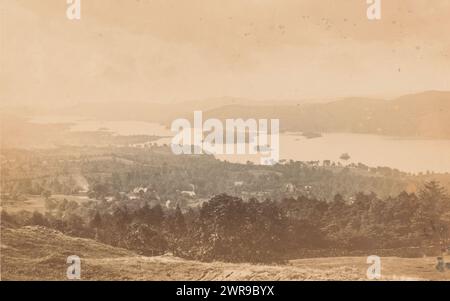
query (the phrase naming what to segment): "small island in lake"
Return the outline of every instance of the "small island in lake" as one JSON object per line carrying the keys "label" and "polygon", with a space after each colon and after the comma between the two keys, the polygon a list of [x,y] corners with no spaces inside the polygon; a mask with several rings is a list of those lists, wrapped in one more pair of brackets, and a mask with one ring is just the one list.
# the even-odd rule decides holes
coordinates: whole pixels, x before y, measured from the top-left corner
{"label": "small island in lake", "polygon": [[313,132],[303,132],[302,135],[303,136],[307,138],[307,139],[311,139],[318,138],[322,137],[322,134],[321,133]]}
{"label": "small island in lake", "polygon": [[351,158],[349,154],[347,153],[345,153],[341,155],[340,158],[341,160],[345,160],[346,161],[350,159]]}

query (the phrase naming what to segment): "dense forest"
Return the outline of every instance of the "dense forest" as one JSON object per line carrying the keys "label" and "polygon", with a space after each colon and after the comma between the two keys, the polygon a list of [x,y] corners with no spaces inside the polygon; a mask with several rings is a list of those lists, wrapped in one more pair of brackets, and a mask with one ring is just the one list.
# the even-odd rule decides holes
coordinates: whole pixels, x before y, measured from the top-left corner
{"label": "dense forest", "polygon": [[2,211],[2,226],[11,227],[34,225],[49,227],[73,236],[92,238],[104,243],[129,249],[145,255],[156,255],[170,252],[180,257],[205,261],[256,262],[282,262],[287,259],[325,255],[330,256],[376,253],[380,255],[412,256],[435,255],[449,246],[450,200],[447,192],[436,181],[425,184],[418,194],[401,193],[397,196],[382,199],[373,194],[358,193],[353,202],[345,201],[339,193],[331,200],[326,201],[307,196],[277,200],[245,200],[224,194],[215,196],[198,208],[191,208],[183,212],[179,206],[170,210],[158,205],[151,207],[146,204],[121,200],[79,203],[65,200],[57,202],[48,200],[46,214],[24,211],[14,214]]}

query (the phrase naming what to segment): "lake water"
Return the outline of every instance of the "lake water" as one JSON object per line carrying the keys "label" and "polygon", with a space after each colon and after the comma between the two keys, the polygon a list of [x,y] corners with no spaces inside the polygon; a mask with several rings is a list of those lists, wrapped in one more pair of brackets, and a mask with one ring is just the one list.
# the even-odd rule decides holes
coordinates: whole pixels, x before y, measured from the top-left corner
{"label": "lake water", "polygon": [[[420,139],[412,139],[363,134],[339,133],[328,133],[318,138],[308,139],[298,134],[292,133],[282,133],[280,137],[280,159],[302,161],[329,160],[345,164],[352,163],[362,163],[372,167],[385,166],[409,172],[424,172],[428,171],[441,172],[450,172],[450,140]],[[78,118],[65,118],[64,120],[46,117],[31,120],[37,123],[72,123],[71,130],[76,131],[95,131],[101,129],[108,129],[118,134],[125,135],[145,135],[172,136],[171,132],[163,126],[154,123],[131,121],[101,121]],[[239,155],[217,155],[218,159],[243,163],[250,161],[257,163],[261,162],[259,156]],[[163,138],[157,141],[158,144],[171,144],[171,138]],[[340,156],[344,153],[349,153],[350,159],[346,161],[340,160]]]}
{"label": "lake water", "polygon": [[74,116],[43,116],[39,117],[31,118],[30,122],[41,124],[70,124],[70,131],[89,131],[108,130],[121,135],[152,135],[165,136],[172,135],[171,131],[160,124],[140,121],[106,121],[96,120]]}
{"label": "lake water", "polygon": [[360,162],[372,167],[381,166],[385,166],[409,172],[426,172],[427,170],[438,172],[450,172],[450,140],[414,139],[407,139],[373,135],[341,133],[335,133],[331,134],[324,134],[323,137],[311,139],[290,135],[281,135],[280,140],[280,149],[281,157],[296,160],[326,160],[339,161],[339,157],[344,153],[348,153],[351,157],[347,162],[357,163]]}

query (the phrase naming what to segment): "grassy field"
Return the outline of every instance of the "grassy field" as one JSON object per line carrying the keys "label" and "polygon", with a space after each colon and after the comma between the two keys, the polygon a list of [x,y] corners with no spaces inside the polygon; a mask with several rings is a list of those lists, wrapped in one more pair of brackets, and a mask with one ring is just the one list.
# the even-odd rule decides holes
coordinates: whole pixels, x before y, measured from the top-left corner
{"label": "grassy field", "polygon": [[[45,208],[45,197],[38,195],[27,195],[25,201],[2,201],[1,204],[2,208],[8,212],[15,213],[23,210],[32,212],[36,211],[41,213],[45,213],[46,209]],[[87,196],[79,195],[52,195],[51,198],[55,200],[60,201],[65,199],[69,201],[76,201],[77,203],[81,203],[91,200]]]}
{"label": "grassy field", "polygon": [[[366,280],[366,272],[368,265],[364,257],[320,258],[293,260],[284,265],[267,265],[235,264],[218,262],[206,263],[186,260],[168,255],[153,257],[144,257],[127,250],[116,248],[87,239],[69,237],[59,232],[40,227],[25,227],[17,229],[3,228],[1,246],[1,272],[2,280],[65,280],[67,267],[66,260],[69,255],[78,255],[82,261],[82,279],[89,280]],[[450,271],[440,272],[435,269],[436,258],[418,258],[412,259],[385,257],[382,261],[382,280],[450,280]]]}

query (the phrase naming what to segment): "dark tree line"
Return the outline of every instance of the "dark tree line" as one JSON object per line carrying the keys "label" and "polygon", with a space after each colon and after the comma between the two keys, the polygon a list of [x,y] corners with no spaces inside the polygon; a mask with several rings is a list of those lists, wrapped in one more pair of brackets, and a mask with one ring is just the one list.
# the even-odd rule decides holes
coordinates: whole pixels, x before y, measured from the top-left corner
{"label": "dark tree line", "polygon": [[359,193],[350,202],[338,195],[328,202],[309,196],[302,196],[274,201],[269,200],[261,201],[254,199],[247,201],[224,194],[215,196],[199,208],[183,212],[178,205],[176,209],[163,209],[159,204],[151,208],[146,204],[138,208],[127,206],[127,201],[118,201],[114,203],[98,202],[87,203],[84,207],[68,202],[53,205],[54,209],[44,214],[23,212],[12,215],[2,210],[2,226],[40,225],[56,229],[73,236],[88,237],[108,244],[133,250],[144,255],[158,255],[169,251],[180,257],[208,261],[216,260],[236,262],[275,262],[302,257],[306,250],[333,255],[351,254],[355,251],[368,251],[386,249],[398,250],[397,256],[411,256],[399,250],[415,247],[419,251],[414,256],[421,256],[420,250],[434,248],[433,256],[450,245],[449,235],[450,221],[450,200],[446,191],[437,182],[429,182],[416,194],[402,193],[395,197],[381,199],[374,194]]}

